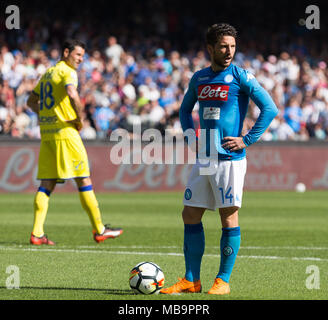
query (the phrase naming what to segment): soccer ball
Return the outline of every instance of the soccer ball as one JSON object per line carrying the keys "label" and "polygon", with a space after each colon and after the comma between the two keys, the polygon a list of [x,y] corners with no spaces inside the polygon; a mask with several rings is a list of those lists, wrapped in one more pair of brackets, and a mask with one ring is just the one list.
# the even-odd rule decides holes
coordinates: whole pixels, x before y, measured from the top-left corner
{"label": "soccer ball", "polygon": [[306,191],[306,187],[304,183],[297,183],[295,187],[295,191],[299,193],[304,193]]}
{"label": "soccer ball", "polygon": [[159,266],[154,263],[150,262],[141,262],[134,267],[130,272],[129,283],[131,288],[135,293],[140,294],[155,294],[159,293],[159,290],[163,288],[164,284],[164,276],[163,272]]}

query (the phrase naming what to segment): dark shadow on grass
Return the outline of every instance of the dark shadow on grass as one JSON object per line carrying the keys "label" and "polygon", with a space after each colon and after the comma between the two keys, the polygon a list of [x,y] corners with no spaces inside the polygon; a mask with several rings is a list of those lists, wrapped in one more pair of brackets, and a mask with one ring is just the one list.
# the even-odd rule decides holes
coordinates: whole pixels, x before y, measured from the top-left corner
{"label": "dark shadow on grass", "polygon": [[[86,291],[103,292],[104,294],[121,295],[136,295],[131,290],[111,289],[107,289],[87,288],[78,288],[58,287],[34,287],[26,286],[22,286],[21,285],[20,290],[60,290],[67,291],[65,290],[78,291]],[[7,289],[7,287],[0,286],[0,289]]]}

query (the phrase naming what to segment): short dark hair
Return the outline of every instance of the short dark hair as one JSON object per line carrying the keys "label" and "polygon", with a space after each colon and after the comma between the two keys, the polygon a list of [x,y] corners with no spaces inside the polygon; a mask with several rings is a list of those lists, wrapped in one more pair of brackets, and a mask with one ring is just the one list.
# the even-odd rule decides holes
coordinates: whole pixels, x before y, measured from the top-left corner
{"label": "short dark hair", "polygon": [[66,48],[67,49],[69,50],[69,53],[73,51],[77,46],[82,47],[84,49],[86,48],[86,44],[81,41],[76,39],[69,39],[65,41],[62,47],[62,57]]}
{"label": "short dark hair", "polygon": [[214,46],[217,42],[222,36],[231,36],[235,38],[235,40],[237,36],[237,32],[236,29],[232,26],[226,23],[220,23],[218,24],[214,24],[207,29],[206,36],[206,44],[208,44]]}

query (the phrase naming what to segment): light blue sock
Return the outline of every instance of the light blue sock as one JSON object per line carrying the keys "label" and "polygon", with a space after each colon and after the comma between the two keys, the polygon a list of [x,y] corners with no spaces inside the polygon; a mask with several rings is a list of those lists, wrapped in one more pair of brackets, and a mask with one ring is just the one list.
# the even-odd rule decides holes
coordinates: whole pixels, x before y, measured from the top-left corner
{"label": "light blue sock", "polygon": [[222,235],[220,243],[221,257],[219,273],[217,274],[216,278],[221,278],[224,282],[229,282],[232,271],[240,245],[241,239],[240,227],[236,227],[234,228],[222,228]]}
{"label": "light blue sock", "polygon": [[197,224],[185,224],[184,231],[184,252],[186,272],[185,275],[186,280],[191,281],[195,281],[200,279],[200,270],[202,257],[204,253],[205,247],[205,239],[203,227],[202,223]]}

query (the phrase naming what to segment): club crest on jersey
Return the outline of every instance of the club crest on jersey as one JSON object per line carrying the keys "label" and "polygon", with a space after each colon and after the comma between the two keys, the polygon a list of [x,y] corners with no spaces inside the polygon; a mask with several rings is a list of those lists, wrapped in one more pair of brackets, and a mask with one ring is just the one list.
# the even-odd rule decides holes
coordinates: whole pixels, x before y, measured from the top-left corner
{"label": "club crest on jersey", "polygon": [[227,74],[224,79],[225,82],[228,83],[232,82],[233,80],[234,79],[232,74]]}
{"label": "club crest on jersey", "polygon": [[201,101],[211,101],[215,100],[222,101],[227,101],[228,97],[229,87],[230,86],[218,84],[204,84],[206,85],[202,85],[198,86],[198,100]]}
{"label": "club crest on jersey", "polygon": [[185,192],[184,196],[186,200],[190,200],[192,197],[192,192],[188,187],[185,191]]}

